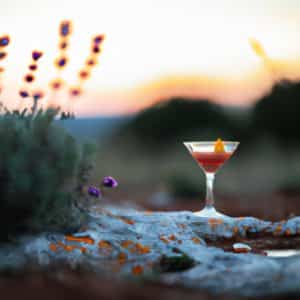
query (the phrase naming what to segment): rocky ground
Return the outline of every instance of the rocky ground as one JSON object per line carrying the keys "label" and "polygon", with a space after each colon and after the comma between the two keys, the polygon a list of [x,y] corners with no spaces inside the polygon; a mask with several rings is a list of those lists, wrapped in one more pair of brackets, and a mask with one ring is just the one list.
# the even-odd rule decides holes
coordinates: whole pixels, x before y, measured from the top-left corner
{"label": "rocky ground", "polygon": [[[173,212],[157,213],[110,207],[94,207],[91,212],[89,222],[76,233],[66,236],[60,234],[48,233],[33,237],[23,237],[17,245],[2,247],[0,253],[0,267],[2,272],[17,273],[25,269],[48,270],[54,266],[59,270],[66,268],[80,272],[87,272],[90,276],[84,276],[84,281],[92,277],[90,285],[100,276],[105,281],[112,277],[121,290],[128,286],[121,279],[138,279],[144,283],[133,289],[137,294],[152,288],[154,293],[160,286],[167,295],[180,290],[176,297],[183,293],[193,297],[201,291],[205,295],[233,295],[237,297],[284,297],[288,295],[300,295],[300,259],[297,255],[286,258],[277,258],[266,256],[265,248],[299,248],[300,217],[295,217],[285,221],[272,223],[249,217],[241,218],[228,218],[222,221],[215,219],[205,219],[197,217],[190,212]],[[65,286],[69,292],[76,291],[79,280],[77,275],[67,275],[60,272],[58,277],[54,276],[55,280],[37,280],[35,275],[27,277],[26,281],[20,280],[16,283],[15,278],[2,280],[2,286],[6,289],[13,282],[24,288],[28,285],[37,285],[37,290],[43,286],[47,287],[53,285],[60,289]],[[235,242],[243,242],[251,247],[250,253],[237,253],[232,249]],[[98,293],[100,286],[104,297],[109,288],[102,284],[103,280],[99,278]],[[83,290],[77,296],[84,295],[95,289],[91,287]],[[119,297],[119,289],[115,297]],[[138,283],[130,282],[133,286]]]}

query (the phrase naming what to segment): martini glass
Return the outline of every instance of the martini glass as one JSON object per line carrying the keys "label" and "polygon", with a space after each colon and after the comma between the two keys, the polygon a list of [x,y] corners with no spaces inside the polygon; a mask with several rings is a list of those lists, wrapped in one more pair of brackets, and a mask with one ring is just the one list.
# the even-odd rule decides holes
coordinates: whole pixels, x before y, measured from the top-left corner
{"label": "martini glass", "polygon": [[205,174],[206,180],[206,190],[205,207],[200,211],[195,213],[195,215],[203,217],[214,218],[222,218],[226,217],[226,216],[216,211],[214,205],[213,186],[215,175],[224,163],[230,158],[237,148],[240,142],[223,141],[224,149],[226,151],[218,152],[215,151],[215,142],[207,141],[209,142],[184,142],[184,144]]}

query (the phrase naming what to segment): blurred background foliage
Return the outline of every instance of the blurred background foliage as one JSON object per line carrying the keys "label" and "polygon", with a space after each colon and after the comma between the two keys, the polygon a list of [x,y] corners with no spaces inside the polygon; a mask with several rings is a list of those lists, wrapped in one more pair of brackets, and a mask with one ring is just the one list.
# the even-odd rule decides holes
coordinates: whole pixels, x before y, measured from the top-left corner
{"label": "blurred background foliage", "polygon": [[84,217],[83,213],[77,208],[76,203],[82,196],[81,187],[87,179],[86,174],[90,167],[92,150],[88,144],[79,145],[72,136],[54,122],[55,117],[59,111],[49,109],[45,111],[40,111],[35,114],[15,111],[11,112],[7,111],[2,113],[0,117],[0,138],[1,142],[0,153],[0,241],[4,241],[19,233],[28,232],[35,232],[53,230],[65,231],[73,230],[79,226]]}
{"label": "blurred background foliage", "polygon": [[160,101],[148,108],[132,116],[86,119],[62,120],[56,119],[57,110],[40,111],[34,115],[2,110],[0,118],[0,136],[1,140],[0,157],[0,240],[6,240],[17,233],[50,230],[70,231],[78,228],[86,216],[78,207],[84,206],[87,199],[83,188],[88,184],[97,185],[104,175],[111,175],[118,179],[120,185],[117,190],[106,192],[101,203],[118,204],[128,203],[151,209],[184,209],[193,210],[202,208],[200,199],[204,199],[205,193],[204,175],[181,143],[185,140],[214,140],[220,137],[225,140],[239,140],[241,144],[237,152],[217,175],[215,190],[218,208],[228,214],[235,215],[252,214],[262,218],[279,219],[300,211],[300,204],[298,200],[300,193],[300,136],[298,123],[300,108],[300,84],[285,81],[279,83],[264,97],[251,107],[238,107],[218,105],[206,99],[187,99],[179,97]]}
{"label": "blurred background foliage", "polygon": [[[132,116],[125,118],[105,135],[97,133],[92,139],[98,143],[98,148],[94,171],[92,175],[95,179],[103,174],[114,174],[121,182],[119,192],[114,192],[113,198],[131,200],[157,208],[174,207],[175,200],[189,200],[184,208],[192,207],[190,201],[197,200],[197,208],[201,207],[199,200],[204,198],[205,189],[204,176],[181,142],[187,140],[214,140],[220,137],[224,140],[237,140],[241,142],[239,149],[226,165],[218,173],[216,183],[217,204],[226,209],[234,206],[240,209],[236,214],[251,213],[249,206],[262,211],[269,211],[265,208],[259,208],[260,205],[270,205],[270,195],[296,195],[300,194],[300,135],[299,128],[300,98],[300,83],[296,82],[282,81],[275,85],[272,90],[254,105],[248,107],[224,106],[214,103],[208,99],[187,99],[180,97],[169,99],[163,99],[152,106]],[[287,209],[282,209],[284,217]],[[159,203],[157,207],[150,203]],[[268,213],[262,217],[270,217]],[[285,207],[290,206],[285,202]]]}

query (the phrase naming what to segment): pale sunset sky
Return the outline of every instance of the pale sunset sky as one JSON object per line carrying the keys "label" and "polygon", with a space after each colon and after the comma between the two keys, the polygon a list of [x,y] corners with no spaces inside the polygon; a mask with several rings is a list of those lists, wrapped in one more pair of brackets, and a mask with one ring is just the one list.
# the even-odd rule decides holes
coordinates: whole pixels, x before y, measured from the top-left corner
{"label": "pale sunset sky", "polygon": [[[172,96],[206,97],[220,103],[248,105],[270,89],[274,80],[284,77],[292,79],[300,79],[300,0],[94,0],[0,0],[0,35],[7,34],[11,35],[11,44],[8,49],[9,56],[1,65],[6,68],[3,78],[3,89],[2,100],[10,106],[16,106],[19,100],[18,91],[30,60],[30,54],[33,49],[40,49],[45,53],[40,62],[36,85],[46,90],[49,81],[57,75],[52,61],[58,54],[58,27],[60,20],[71,19],[74,25],[69,54],[71,63],[62,74],[64,79],[71,84],[75,82],[77,69],[82,66],[89,52],[91,36],[103,32],[106,36],[102,53],[99,58],[100,63],[94,71],[92,77],[86,84],[84,94],[75,102],[75,111],[80,115],[116,114],[133,112],[145,107],[158,100]],[[261,42],[271,63],[267,64],[254,53],[249,44],[249,38],[254,38]],[[62,92],[58,97],[61,104],[66,102],[66,93]],[[41,101],[47,102],[47,97]]]}

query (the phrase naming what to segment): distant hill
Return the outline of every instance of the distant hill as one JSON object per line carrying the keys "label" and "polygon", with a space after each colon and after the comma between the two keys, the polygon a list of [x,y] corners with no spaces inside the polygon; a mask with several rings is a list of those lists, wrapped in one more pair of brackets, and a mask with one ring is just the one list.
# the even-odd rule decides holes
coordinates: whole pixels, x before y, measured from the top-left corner
{"label": "distant hill", "polygon": [[262,134],[267,134],[272,136],[281,143],[300,143],[300,82],[294,82],[284,81],[273,87],[271,92],[259,101],[254,108],[253,115],[253,123],[258,131]]}
{"label": "distant hill", "polygon": [[261,99],[251,108],[218,105],[206,99],[188,99],[177,97],[162,101],[132,116],[103,117],[91,118],[78,118],[74,120],[58,121],[74,136],[81,141],[87,139],[102,143],[102,139],[109,137],[123,145],[132,144],[153,148],[169,146],[180,143],[184,140],[210,140],[219,137],[226,139],[236,139],[244,142],[253,141],[257,138],[269,136],[283,143],[300,143],[299,117],[300,113],[300,83],[294,83],[285,81],[274,86],[270,93]]}
{"label": "distant hill", "polygon": [[98,142],[105,138],[109,137],[118,127],[123,125],[127,123],[132,117],[128,116],[122,116],[104,117],[100,117],[86,118],[79,118],[61,121],[62,120],[57,120],[57,122],[73,135],[76,139],[81,140],[92,140]]}
{"label": "distant hill", "polygon": [[197,140],[201,139],[206,140],[215,139],[219,137],[226,139],[235,139],[239,137],[243,128],[243,123],[239,118],[240,114],[247,115],[245,109],[241,108],[240,109],[226,108],[208,101],[209,100],[192,100],[180,98],[173,98],[168,101],[164,101],[153,106],[141,112],[134,117],[117,132],[118,138],[129,138],[147,147],[158,145],[164,146],[169,144],[180,143],[184,140]]}
{"label": "distant hill", "polygon": [[258,100],[254,106],[249,108],[226,106],[219,105],[205,99],[195,99],[173,98],[167,101],[162,101],[142,111],[126,123],[117,131],[115,136],[122,144],[126,144],[124,139],[129,139],[133,142],[146,148],[160,148],[174,145],[185,140],[211,140],[220,137],[231,140],[238,140],[244,143],[250,142],[254,142],[258,139],[268,136],[279,142],[288,143],[300,143],[300,132],[299,127],[300,121],[300,83],[295,82],[283,81],[276,85],[269,94]]}

